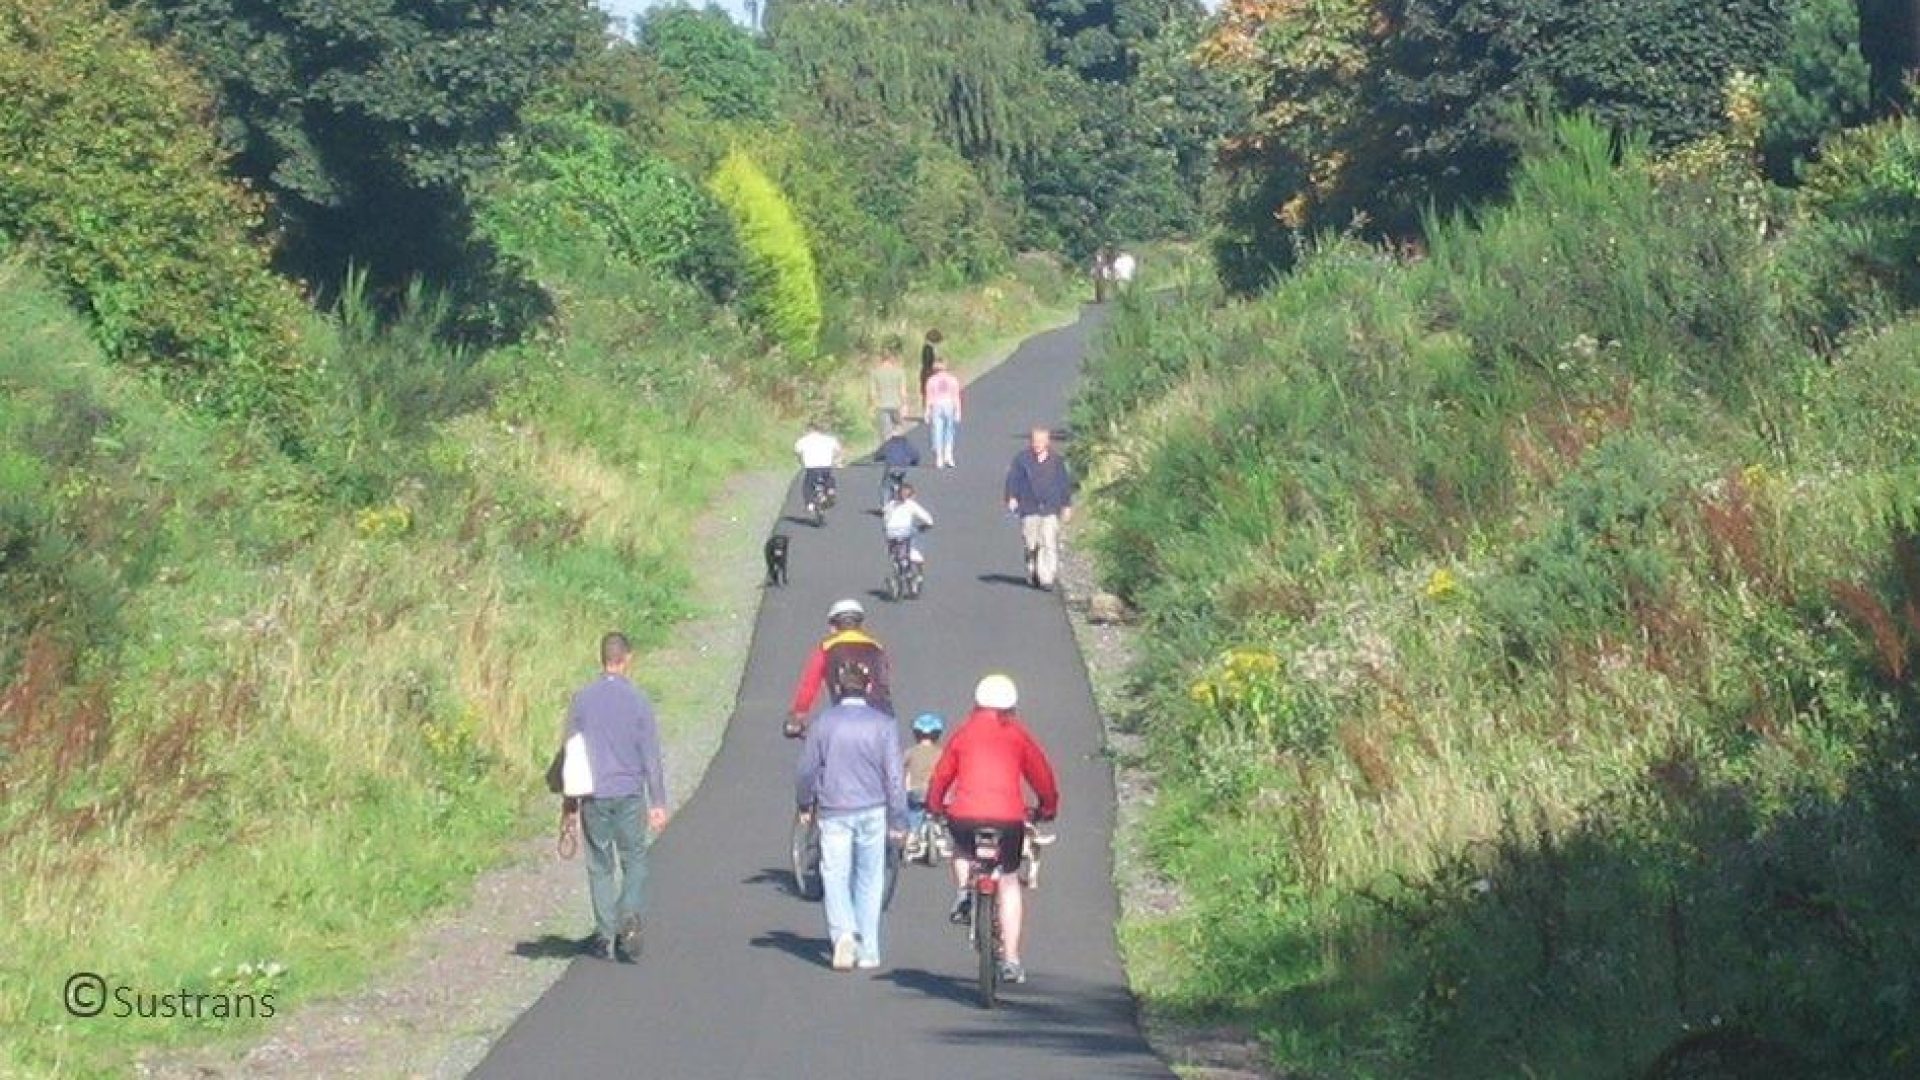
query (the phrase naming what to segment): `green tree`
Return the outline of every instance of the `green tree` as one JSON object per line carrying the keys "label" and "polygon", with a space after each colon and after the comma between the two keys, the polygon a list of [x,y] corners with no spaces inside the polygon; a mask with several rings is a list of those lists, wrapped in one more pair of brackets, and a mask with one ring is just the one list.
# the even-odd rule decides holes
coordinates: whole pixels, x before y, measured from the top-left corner
{"label": "green tree", "polygon": [[997,170],[1033,154],[1068,121],[1059,107],[1059,78],[1045,63],[1042,29],[1019,0],[966,0],[960,3],[916,3],[909,0],[799,0],[774,7],[768,24],[776,52],[804,89],[838,122],[860,122],[876,103],[889,118],[929,126],[969,160]]}
{"label": "green tree", "polygon": [[352,262],[370,267],[378,279],[394,284],[417,274],[456,285],[476,267],[464,190],[495,158],[499,139],[513,128],[519,106],[600,28],[586,0],[121,0],[152,16],[218,85],[222,138],[241,173],[273,194],[282,216],[287,267],[321,284],[335,284]]}
{"label": "green tree", "polygon": [[225,175],[225,161],[205,123],[208,95],[190,70],[144,42],[98,0],[0,0],[0,188],[0,236],[21,242],[87,315],[109,357],[154,372],[181,396],[223,413],[262,421],[290,434],[309,387],[298,333],[303,309],[297,293],[270,270],[267,248],[258,239],[262,204]]}
{"label": "green tree", "polygon": [[1856,124],[1868,117],[1872,74],[1860,48],[1860,18],[1854,0],[1800,0],[1793,11],[1785,59],[1768,75],[1761,98],[1765,119],[1761,145],[1768,173],[1778,181],[1790,182],[1824,135],[1839,128]]}
{"label": "green tree", "polygon": [[717,6],[698,10],[688,7],[667,7],[648,13],[635,29],[642,49],[653,56],[684,92],[704,104],[711,115],[722,120],[769,122],[774,118],[778,84],[778,63],[772,54]]}
{"label": "green tree", "polygon": [[1379,162],[1380,175],[1356,175],[1356,182],[1383,192],[1371,208],[1388,228],[1411,229],[1431,201],[1446,205],[1477,200],[1501,191],[1519,149],[1520,114],[1526,107],[1546,103],[1558,109],[1587,111],[1615,130],[1643,134],[1656,149],[1679,145],[1722,127],[1724,87],[1734,71],[1766,71],[1784,55],[1789,0],[1644,0],[1630,4],[1562,0],[1388,0],[1384,15],[1395,31],[1387,40],[1372,92],[1394,152]]}
{"label": "green tree", "polygon": [[735,149],[725,157],[709,183],[713,194],[731,215],[745,257],[745,304],[750,314],[787,353],[803,363],[814,360],[823,316],[815,261],[804,229],[785,195],[744,151]]}

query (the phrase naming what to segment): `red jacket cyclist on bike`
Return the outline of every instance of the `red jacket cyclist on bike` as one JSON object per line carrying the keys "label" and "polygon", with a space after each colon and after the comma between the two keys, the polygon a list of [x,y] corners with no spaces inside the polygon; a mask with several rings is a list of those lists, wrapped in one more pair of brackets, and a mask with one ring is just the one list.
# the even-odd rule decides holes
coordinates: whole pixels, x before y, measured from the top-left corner
{"label": "red jacket cyclist on bike", "polygon": [[969,877],[975,830],[988,825],[1000,829],[1001,840],[999,890],[1004,949],[1001,978],[1016,983],[1026,980],[1021,958],[1023,892],[1018,873],[1025,847],[1028,806],[1023,786],[1031,788],[1039,802],[1033,816],[1038,820],[1052,820],[1058,812],[1059,794],[1054,772],[1045,752],[1016,713],[1018,689],[1008,676],[996,674],[982,678],[975,690],[976,707],[949,741],[934,771],[927,794],[928,812],[946,815],[954,841],[953,878],[958,894],[949,919],[965,923],[970,913]]}
{"label": "red jacket cyclist on bike", "polygon": [[831,606],[828,615],[830,633],[809,656],[794,692],[784,734],[797,738],[803,734],[821,689],[831,675],[846,664],[861,663],[871,674],[872,688],[866,699],[869,704],[889,715],[893,715],[887,659],[883,646],[863,630],[865,610],[857,600],[843,599]]}

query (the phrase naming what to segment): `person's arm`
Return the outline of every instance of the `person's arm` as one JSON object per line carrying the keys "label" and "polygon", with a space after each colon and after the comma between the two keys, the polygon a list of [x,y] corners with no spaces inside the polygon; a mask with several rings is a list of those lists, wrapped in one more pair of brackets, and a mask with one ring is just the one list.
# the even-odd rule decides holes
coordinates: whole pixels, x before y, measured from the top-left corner
{"label": "person's arm", "polygon": [[824,762],[824,741],[820,736],[821,726],[817,724],[808,731],[799,758],[796,774],[795,798],[797,810],[804,813],[812,810],[817,798],[817,787],[819,775]]}
{"label": "person's arm", "polygon": [[953,383],[954,420],[957,424],[963,419],[964,405],[964,391],[956,376]]}
{"label": "person's arm", "polygon": [[1025,735],[1025,744],[1022,751],[1022,772],[1027,782],[1039,799],[1036,816],[1044,821],[1057,816],[1059,805],[1059,793],[1055,774],[1044,751],[1030,733]]}
{"label": "person's arm", "polygon": [[1017,456],[1008,471],[1004,485],[1004,497],[1010,512],[1016,512],[1019,504],[1022,459]]}
{"label": "person's arm", "polygon": [[910,505],[915,520],[930,529],[934,524],[934,520],[931,514],[915,499]]}
{"label": "person's arm", "polygon": [[957,771],[957,737],[943,748],[931,775],[926,796],[927,813],[944,817],[947,793]]}
{"label": "person's arm", "polygon": [[884,736],[883,753],[885,767],[889,831],[899,835],[904,835],[907,823],[904,762],[898,727],[894,723],[888,722]]}
{"label": "person's arm", "polygon": [[827,658],[825,649],[816,647],[810,653],[792,697],[789,715],[796,721],[802,720],[812,710],[825,674]]}
{"label": "person's arm", "polygon": [[656,832],[665,826],[668,816],[663,757],[656,716],[649,701],[642,695],[636,739],[649,803],[649,825]]}

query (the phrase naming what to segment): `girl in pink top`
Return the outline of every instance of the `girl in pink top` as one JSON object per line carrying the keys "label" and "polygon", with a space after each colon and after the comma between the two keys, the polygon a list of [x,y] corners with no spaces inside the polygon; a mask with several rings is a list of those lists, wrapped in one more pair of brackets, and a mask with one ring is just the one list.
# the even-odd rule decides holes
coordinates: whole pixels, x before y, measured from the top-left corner
{"label": "girl in pink top", "polygon": [[955,434],[962,417],[962,395],[960,382],[948,369],[943,359],[935,362],[934,372],[926,383],[925,402],[931,427],[931,435],[936,467],[945,468],[954,467],[953,448]]}

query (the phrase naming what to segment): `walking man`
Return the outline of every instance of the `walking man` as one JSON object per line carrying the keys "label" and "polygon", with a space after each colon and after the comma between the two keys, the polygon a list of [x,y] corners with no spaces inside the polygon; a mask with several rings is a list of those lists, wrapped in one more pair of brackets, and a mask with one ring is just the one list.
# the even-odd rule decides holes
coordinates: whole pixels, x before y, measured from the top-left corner
{"label": "walking man", "polygon": [[1044,427],[1036,427],[1030,432],[1029,446],[1015,457],[1006,478],[1004,492],[1008,510],[1020,516],[1026,553],[1027,580],[1031,586],[1051,591],[1056,580],[1059,561],[1059,539],[1062,524],[1071,520],[1074,485],[1063,457],[1052,451],[1050,430]]}
{"label": "walking man", "polygon": [[588,855],[587,866],[596,933],[589,946],[591,955],[632,963],[640,954],[642,890],[646,874],[647,831],[658,832],[668,822],[667,799],[657,722],[650,702],[627,678],[633,650],[625,634],[614,631],[603,636],[600,647],[602,674],[571,698],[566,738],[581,735],[593,781],[593,793],[578,800],[577,809]]}
{"label": "walking man", "polygon": [[837,971],[879,968],[881,961],[880,931],[887,843],[905,840],[906,815],[903,758],[897,727],[891,716],[867,704],[873,674],[861,665],[848,663],[833,674],[836,703],[808,727],[797,772],[796,801],[802,815],[817,815],[820,837],[820,865],[824,911],[832,947],[832,968]]}

